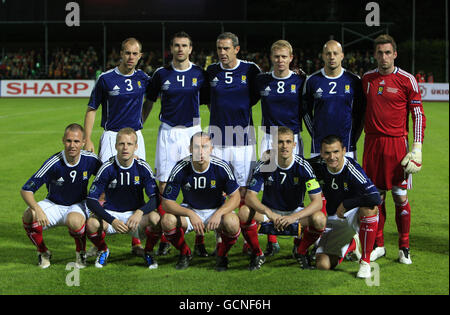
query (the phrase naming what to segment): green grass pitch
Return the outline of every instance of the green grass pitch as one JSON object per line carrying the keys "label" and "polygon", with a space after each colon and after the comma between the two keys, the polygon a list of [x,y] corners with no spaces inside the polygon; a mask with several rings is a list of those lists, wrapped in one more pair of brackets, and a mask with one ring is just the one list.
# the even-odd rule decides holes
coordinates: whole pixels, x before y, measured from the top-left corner
{"label": "green grass pitch", "polygon": [[[177,271],[174,267],[178,254],[174,248],[169,255],[158,260],[159,266],[158,270],[147,270],[142,259],[130,255],[130,237],[126,235],[106,236],[111,252],[109,264],[100,271],[91,264],[80,272],[77,279],[72,269],[66,270],[67,264],[75,260],[74,243],[63,226],[43,232],[46,244],[53,253],[52,266],[44,271],[37,267],[36,251],[23,230],[21,216],[26,207],[19,194],[20,188],[50,155],[62,149],[63,128],[71,122],[83,123],[87,99],[69,99],[5,98],[0,100],[0,132],[2,136],[0,162],[0,294],[108,294],[219,295],[223,294],[242,295],[274,294],[281,295],[326,294],[336,295],[349,294],[449,294],[449,103],[425,103],[424,108],[427,118],[423,156],[424,165],[422,171],[414,177],[414,188],[408,193],[412,209],[411,243],[412,265],[402,265],[397,262],[397,236],[392,198],[388,195],[385,233],[387,256],[378,260],[379,270],[378,282],[373,279],[372,286],[355,277],[358,267],[357,262],[344,262],[335,271],[301,270],[291,257],[292,239],[285,237],[279,238],[282,249],[278,255],[268,258],[261,270],[252,272],[247,270],[248,258],[241,253],[243,241],[242,236],[230,252],[230,270],[223,273],[214,272],[214,258],[199,259],[195,257],[187,270]],[[158,123],[159,103],[154,108],[143,129],[148,161],[153,166]],[[102,131],[99,126],[101,116],[98,112],[94,132],[94,142],[97,146]],[[212,251],[216,240],[212,232],[205,237],[208,250]],[[202,125],[207,126],[209,118],[207,107],[201,106]],[[256,105],[253,112],[255,124],[260,124],[260,106]],[[36,194],[37,201],[45,198],[46,190],[43,186]],[[304,131],[305,152],[309,151],[309,136]],[[363,139],[358,144],[358,155],[361,162]],[[193,233],[187,235],[188,244],[193,244]],[[260,241],[264,249],[267,237],[261,236]]]}

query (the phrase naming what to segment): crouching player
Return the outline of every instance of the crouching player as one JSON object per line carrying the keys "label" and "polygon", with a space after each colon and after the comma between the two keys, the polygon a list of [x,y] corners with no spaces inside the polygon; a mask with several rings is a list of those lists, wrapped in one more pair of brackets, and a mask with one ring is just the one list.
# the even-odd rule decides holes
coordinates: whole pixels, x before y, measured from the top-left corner
{"label": "crouching player", "polygon": [[[202,132],[198,132],[191,137],[190,144],[191,155],[177,162],[172,170],[163,194],[162,205],[166,212],[161,220],[161,226],[165,236],[180,253],[179,259],[176,265],[176,269],[186,269],[192,256],[190,248],[186,243],[184,235],[193,230],[199,235],[204,235],[204,231],[216,231],[221,237],[222,241],[217,244],[216,253],[216,271],[225,271],[228,267],[227,253],[240,235],[239,220],[237,215],[232,211],[239,206],[240,199],[239,186],[229,165],[224,161],[211,155],[213,148],[210,136]],[[181,189],[183,196],[183,202],[179,205],[176,200]],[[228,197],[223,197],[223,191]]]}
{"label": "crouching player", "polygon": [[[87,188],[90,176],[95,175],[102,164],[95,154],[82,150],[84,143],[84,131],[82,126],[78,124],[71,124],[66,127],[62,141],[64,146],[64,150],[51,156],[33,176],[26,182],[21,191],[21,195],[28,207],[23,216],[23,224],[27,235],[37,248],[38,252],[38,266],[44,269],[50,266],[51,253],[47,248],[43,239],[43,230],[56,226],[64,225],[68,227],[70,235],[74,238],[76,246],[76,264],[78,268],[84,268],[86,256],[85,250],[86,244],[85,226],[86,214],[85,200],[87,195]],[[44,183],[47,187],[48,193],[44,200],[36,202],[34,194]]]}
{"label": "crouching player", "polygon": [[[316,179],[312,168],[307,161],[300,156],[293,153],[295,146],[293,130],[283,126],[278,128],[278,139],[272,143],[277,143],[275,158],[276,167],[274,171],[264,171],[264,168],[269,167],[270,161],[260,161],[254,169],[245,198],[245,205],[240,208],[239,215],[242,232],[252,251],[252,257],[249,268],[251,270],[257,270],[266,260],[261,250],[258,239],[257,222],[269,221],[273,222],[275,229],[284,230],[291,224],[296,222],[304,227],[303,237],[294,241],[294,255],[302,269],[311,269],[306,254],[308,247],[314,243],[320,236],[326,224],[326,217],[322,210],[322,191]],[[306,191],[309,195],[311,202],[308,206],[304,207],[304,198]],[[262,202],[258,198],[258,193],[264,183]]]}
{"label": "crouching player", "polygon": [[[110,234],[119,233],[129,233],[134,237],[143,238],[150,235],[152,228],[157,229],[160,218],[159,214],[155,210],[158,205],[158,189],[150,166],[143,159],[135,159],[135,152],[137,148],[137,135],[133,128],[123,128],[117,134],[115,147],[118,153],[101,166],[95,179],[91,186],[87,200],[87,206],[94,214],[87,221],[87,236],[98,249],[95,265],[99,269],[106,265],[110,253],[105,240],[106,233]],[[152,237],[147,237],[144,258],[148,267],[153,270],[158,267],[152,253],[153,247],[157,240]],[[105,193],[106,201],[102,207],[98,200],[102,193]],[[149,201],[144,203],[144,189]]]}
{"label": "crouching player", "polygon": [[375,240],[378,222],[378,211],[377,206],[380,202],[380,195],[377,189],[358,163],[351,158],[345,156],[346,150],[339,136],[329,135],[321,141],[321,158],[311,162],[324,194],[327,201],[326,206],[328,216],[327,227],[319,242],[319,246],[316,252],[316,265],[318,269],[328,270],[337,266],[351,249],[349,247],[355,233],[358,233],[361,246],[361,252],[360,267],[356,277],[363,278],[371,277],[370,256]]}

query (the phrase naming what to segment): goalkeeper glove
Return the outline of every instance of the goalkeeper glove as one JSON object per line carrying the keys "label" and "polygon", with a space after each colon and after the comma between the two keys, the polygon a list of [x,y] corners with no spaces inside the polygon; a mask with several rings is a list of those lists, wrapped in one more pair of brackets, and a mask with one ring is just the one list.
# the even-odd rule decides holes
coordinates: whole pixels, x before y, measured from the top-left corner
{"label": "goalkeeper glove", "polygon": [[420,171],[422,166],[422,144],[419,142],[414,142],[412,147],[412,151],[407,154],[403,159],[401,162],[401,164],[404,168],[406,172],[410,174],[414,174]]}

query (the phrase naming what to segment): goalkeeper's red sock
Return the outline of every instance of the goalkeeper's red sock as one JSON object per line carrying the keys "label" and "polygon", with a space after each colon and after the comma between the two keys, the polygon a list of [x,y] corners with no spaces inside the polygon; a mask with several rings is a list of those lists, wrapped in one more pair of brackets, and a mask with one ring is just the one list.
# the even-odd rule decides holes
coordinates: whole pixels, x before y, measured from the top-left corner
{"label": "goalkeeper's red sock", "polygon": [[258,238],[258,225],[255,220],[251,220],[250,224],[246,224],[246,222],[240,222],[240,227],[243,235],[248,245],[252,251],[255,255],[259,256],[263,254],[262,250],[261,250]]}
{"label": "goalkeeper's red sock", "polygon": [[308,248],[318,240],[322,234],[324,230],[316,230],[315,228],[308,226],[306,226],[299,244],[297,248],[297,253],[299,254],[306,255]]}
{"label": "goalkeeper's red sock", "polygon": [[100,231],[102,232],[88,233],[87,237],[91,240],[91,241],[97,248],[100,251],[106,251],[108,248],[106,243],[104,239],[105,239],[106,234],[105,231]]}
{"label": "goalkeeper's red sock", "polygon": [[23,222],[23,226],[25,230],[27,235],[36,247],[39,252],[45,252],[48,250],[44,242],[43,237],[43,227],[36,222],[28,223]]}
{"label": "goalkeeper's red sock", "polygon": [[85,224],[83,224],[83,226],[79,229],[74,231],[74,230],[69,229],[69,233],[74,239],[76,246],[76,251],[78,252],[87,250],[86,249],[86,241]]}
{"label": "goalkeeper's red sock", "polygon": [[190,255],[191,251],[189,247],[185,241],[184,233],[184,229],[180,227],[181,228],[175,228],[168,231],[164,231],[164,233],[167,239],[175,248],[179,250],[181,255]]}
{"label": "goalkeeper's red sock", "polygon": [[378,226],[378,219],[376,214],[372,216],[365,216],[360,219],[360,225],[359,238],[361,246],[361,260],[362,260],[370,264],[370,255],[373,249],[375,241],[376,233]]}
{"label": "goalkeeper's red sock", "polygon": [[408,199],[404,203],[395,205],[396,213],[396,220],[397,228],[399,235],[399,239],[398,244],[400,248],[404,247],[409,248],[409,234],[410,230],[411,212],[411,208]]}
{"label": "goalkeeper's red sock", "polygon": [[381,204],[377,206],[379,210],[378,215],[379,215],[378,226],[376,234],[376,238],[375,243],[378,247],[383,247],[384,245],[384,237],[383,232],[386,219],[386,212],[385,201],[383,200]]}

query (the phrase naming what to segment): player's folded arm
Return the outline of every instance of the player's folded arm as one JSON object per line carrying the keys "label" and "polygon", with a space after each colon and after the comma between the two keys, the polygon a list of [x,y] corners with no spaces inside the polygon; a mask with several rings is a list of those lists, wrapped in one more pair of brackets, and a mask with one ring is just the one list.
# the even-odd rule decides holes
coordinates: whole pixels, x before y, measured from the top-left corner
{"label": "player's folded arm", "polygon": [[379,193],[373,193],[369,194],[366,194],[343,200],[343,204],[344,208],[348,210],[351,209],[358,207],[365,207],[372,208],[380,204],[381,204],[381,198]]}
{"label": "player's folded arm", "polygon": [[112,224],[112,222],[115,218],[105,211],[106,210],[102,207],[97,199],[90,197],[89,196],[86,200],[86,204],[89,209],[93,212],[100,218],[106,221],[107,223]]}

